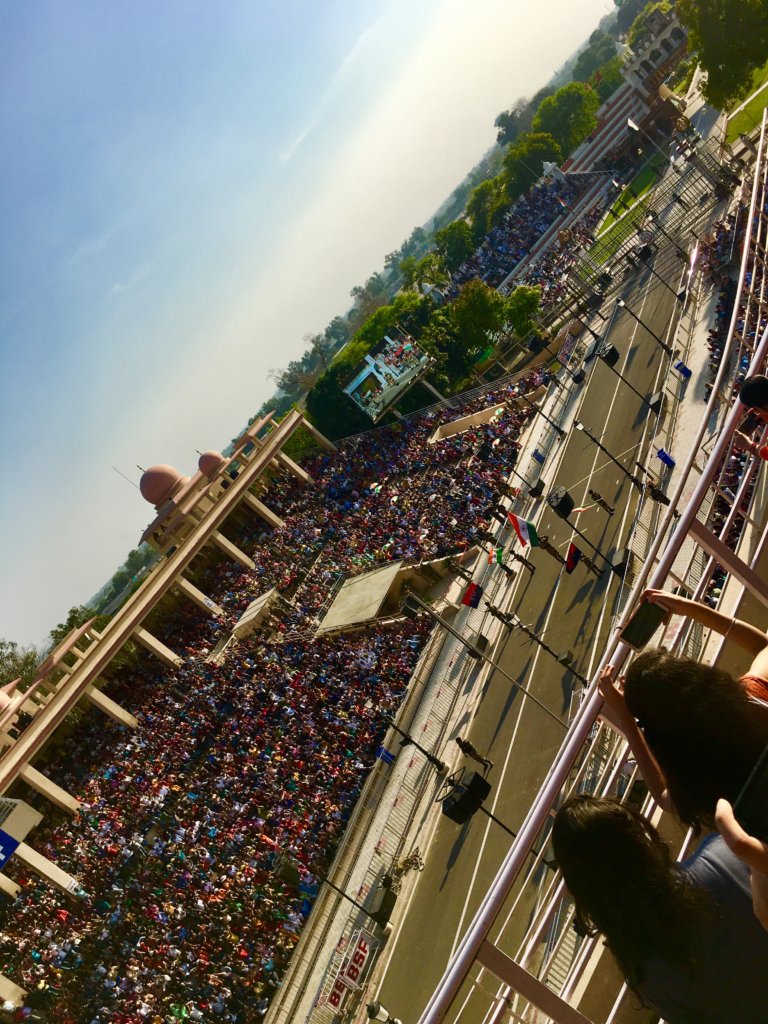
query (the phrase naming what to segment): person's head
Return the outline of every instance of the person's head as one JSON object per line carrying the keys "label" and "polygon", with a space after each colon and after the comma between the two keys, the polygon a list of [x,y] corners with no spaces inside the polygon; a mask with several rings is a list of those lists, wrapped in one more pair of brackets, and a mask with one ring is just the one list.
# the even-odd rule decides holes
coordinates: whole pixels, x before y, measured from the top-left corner
{"label": "person's head", "polygon": [[721,797],[734,801],[768,740],[768,715],[751,703],[741,683],[721,669],[656,649],[643,652],[631,665],[626,675],[624,693],[627,707],[636,719],[666,778],[671,798],[680,818],[697,829],[713,823],[717,800]]}
{"label": "person's head", "polygon": [[638,812],[616,800],[580,795],[569,799],[556,814],[552,834],[554,853],[565,884],[574,902],[576,929],[584,934],[602,933],[632,987],[641,982],[644,963],[656,957],[683,965],[705,933],[709,901],[701,891],[691,887],[677,867],[668,847],[654,827]]}
{"label": "person's head", "polygon": [[757,409],[768,412],[768,376],[758,374],[745,379],[740,389],[739,398],[742,404],[750,408]]}

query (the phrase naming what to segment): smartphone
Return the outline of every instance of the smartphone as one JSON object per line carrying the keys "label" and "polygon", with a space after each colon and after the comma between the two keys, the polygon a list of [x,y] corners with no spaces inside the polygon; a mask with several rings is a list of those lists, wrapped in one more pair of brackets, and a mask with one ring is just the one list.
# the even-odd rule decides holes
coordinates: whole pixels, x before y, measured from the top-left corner
{"label": "smartphone", "polygon": [[750,411],[743,420],[739,428],[741,432],[751,435],[758,427],[764,425],[764,421],[754,412]]}
{"label": "smartphone", "polygon": [[747,833],[768,842],[768,747],[767,745],[751,772],[745,784],[733,805],[734,815]]}
{"label": "smartphone", "polygon": [[649,602],[643,602],[637,608],[620,633],[620,640],[635,650],[640,650],[644,648],[658,628],[669,616],[669,610],[657,604]]}

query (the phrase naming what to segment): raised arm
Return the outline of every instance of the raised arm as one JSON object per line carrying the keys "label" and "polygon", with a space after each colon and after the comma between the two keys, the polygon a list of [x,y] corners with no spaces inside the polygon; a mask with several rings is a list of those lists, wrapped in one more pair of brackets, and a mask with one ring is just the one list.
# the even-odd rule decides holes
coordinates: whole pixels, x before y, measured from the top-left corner
{"label": "raised arm", "polygon": [[[657,604],[669,610],[674,614],[683,615],[727,637],[755,657],[768,647],[768,636],[756,627],[742,620],[728,616],[702,603],[660,590],[647,590],[643,595],[644,600]],[[756,674],[765,674],[759,671],[753,666]]]}
{"label": "raised arm", "polygon": [[624,677],[615,678],[615,669],[609,665],[602,670],[599,683],[599,690],[604,700],[602,715],[611,725],[625,735],[640,772],[652,796],[665,811],[675,812],[668,790],[667,782],[659,765],[647,744],[645,738],[634,717],[626,706],[623,691]]}

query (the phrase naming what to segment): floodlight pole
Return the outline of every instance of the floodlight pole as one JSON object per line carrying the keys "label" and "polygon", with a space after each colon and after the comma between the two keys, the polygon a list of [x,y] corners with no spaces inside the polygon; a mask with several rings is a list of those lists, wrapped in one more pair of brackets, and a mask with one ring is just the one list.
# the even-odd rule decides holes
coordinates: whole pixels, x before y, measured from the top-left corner
{"label": "floodlight pole", "polygon": [[669,154],[664,152],[654,140],[649,136],[647,132],[631,119],[631,118],[627,118],[627,128],[634,133],[642,134],[650,143],[666,160],[669,159]]}
{"label": "floodlight pole", "polygon": [[[675,291],[664,278],[660,276],[650,264],[649,258],[646,256],[645,258],[637,256],[643,266],[673,295],[677,301],[684,301],[685,295],[685,288],[679,291]],[[628,261],[634,258],[630,253],[626,258]]]}
{"label": "floodlight pole", "polygon": [[673,349],[661,338],[643,321],[639,318],[623,299],[619,299],[617,305],[624,310],[641,326],[652,336],[657,343],[665,352],[670,358],[673,354]]}
{"label": "floodlight pole", "polygon": [[564,438],[566,433],[564,429],[557,424],[548,416],[544,412],[541,408],[531,401],[524,394],[518,394],[515,397],[520,399],[541,416],[544,420],[548,422],[558,435],[560,438]]}
{"label": "floodlight pole", "polygon": [[565,656],[559,654],[542,640],[540,636],[523,623],[517,615],[512,616],[502,612],[488,601],[486,602],[489,612],[511,630],[519,629],[527,636],[560,664],[568,668],[581,683],[586,686],[589,682],[586,678],[571,667],[571,655]]}
{"label": "floodlight pole", "polygon": [[431,766],[435,768],[438,774],[445,774],[449,767],[441,760],[422,746],[407,732],[399,728],[392,717],[388,716],[384,716],[384,721],[396,732],[403,737],[401,744],[402,747],[412,745],[425,757]]}
{"label": "floodlight pole", "polygon": [[569,727],[563,721],[534,695],[522,686],[522,684],[511,676],[496,662],[483,653],[477,646],[464,637],[417,595],[413,592],[406,594],[401,604],[403,611],[412,610],[425,612],[465,646],[470,656],[477,660],[481,660],[489,665],[505,679],[520,691],[523,696],[531,700],[537,705],[550,717],[565,729]]}
{"label": "floodlight pole", "polygon": [[[649,401],[618,371],[612,363],[607,360],[602,349],[597,354],[599,359],[631,390],[632,390],[641,401],[652,412],[654,411],[653,407]],[[606,343],[606,339],[601,336],[588,326],[585,328],[595,341]]]}
{"label": "floodlight pole", "polygon": [[584,433],[620,470],[630,481],[632,484],[642,491],[644,486],[642,481],[636,476],[627,470],[625,466],[614,457],[602,444],[599,439],[586,428],[580,421],[576,420],[574,423],[574,428],[579,431]]}

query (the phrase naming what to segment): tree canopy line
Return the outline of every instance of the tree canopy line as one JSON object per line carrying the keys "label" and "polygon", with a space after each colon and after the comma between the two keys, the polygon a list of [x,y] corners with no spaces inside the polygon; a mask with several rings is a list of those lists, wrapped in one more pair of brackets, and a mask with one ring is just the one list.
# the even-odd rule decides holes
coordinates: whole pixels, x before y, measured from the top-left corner
{"label": "tree canopy line", "polygon": [[[552,82],[530,98],[522,98],[496,118],[498,148],[476,169],[474,185],[471,178],[457,189],[446,209],[455,209],[455,217],[431,232],[417,227],[402,247],[385,258],[385,274],[373,274],[364,285],[351,291],[355,304],[345,321],[350,341],[342,356],[327,366],[309,351],[310,371],[280,396],[290,405],[306,396],[306,409],[319,427],[335,438],[366,429],[370,424],[351,401],[340,406],[338,388],[371,345],[380,341],[384,332],[369,329],[371,325],[397,325],[406,311],[414,337],[437,359],[430,379],[437,389],[451,393],[466,385],[474,359],[485,349],[484,340],[500,329],[484,314],[495,305],[489,298],[479,304],[474,281],[465,302],[462,294],[446,309],[402,296],[442,288],[492,229],[500,224],[511,205],[539,179],[543,161],[559,164],[596,129],[598,109],[621,84],[621,60],[616,43],[621,39],[638,49],[646,40],[651,12],[675,10],[689,31],[689,48],[707,73],[704,91],[706,100],[723,108],[749,91],[753,71],[768,57],[768,0],[678,0],[676,5],[666,0],[623,0],[612,18],[605,19],[567,69],[570,80],[558,88]],[[476,324],[468,328],[465,309],[484,312]],[[293,385],[298,380],[280,375],[277,381]],[[530,288],[520,301],[530,304]],[[377,309],[385,311],[374,319]]]}

